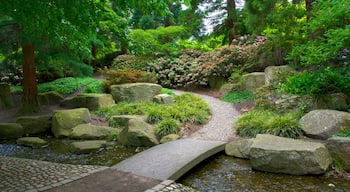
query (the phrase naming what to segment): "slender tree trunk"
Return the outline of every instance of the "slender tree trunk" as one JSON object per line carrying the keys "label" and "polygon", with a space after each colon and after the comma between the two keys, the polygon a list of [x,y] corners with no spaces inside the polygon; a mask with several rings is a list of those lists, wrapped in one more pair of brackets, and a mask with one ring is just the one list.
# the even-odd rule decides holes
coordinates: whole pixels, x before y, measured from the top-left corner
{"label": "slender tree trunk", "polygon": [[128,52],[128,44],[126,40],[121,40],[121,49],[120,54],[123,55],[127,54]]}
{"label": "slender tree trunk", "polygon": [[311,16],[312,4],[315,0],[307,0],[305,1],[306,5],[307,16],[307,20],[309,20]]}
{"label": "slender tree trunk", "polygon": [[96,68],[96,61],[97,51],[97,47],[95,43],[92,43],[92,48],[91,53],[93,58],[90,64],[93,68]]}
{"label": "slender tree trunk", "polygon": [[38,112],[40,109],[38,98],[37,80],[36,77],[36,67],[34,61],[35,56],[34,47],[31,43],[25,43],[22,45],[23,59],[23,88],[22,105],[19,112],[22,113],[34,112]]}
{"label": "slender tree trunk", "polygon": [[227,0],[227,10],[228,16],[226,26],[228,31],[228,35],[229,45],[230,45],[235,37],[237,32],[235,24],[236,18],[236,7],[235,0]]}

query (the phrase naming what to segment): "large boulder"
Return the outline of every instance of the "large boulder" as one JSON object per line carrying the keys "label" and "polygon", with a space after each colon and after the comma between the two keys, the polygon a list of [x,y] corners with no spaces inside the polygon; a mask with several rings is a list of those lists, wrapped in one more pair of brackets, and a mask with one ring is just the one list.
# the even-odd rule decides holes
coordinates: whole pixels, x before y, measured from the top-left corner
{"label": "large boulder", "polygon": [[69,136],[72,131],[73,128],[80,124],[85,124],[90,122],[91,118],[89,110],[86,108],[79,108],[77,109],[64,110],[60,110],[54,111],[54,113],[52,123],[52,131],[54,135],[56,138],[65,137]]}
{"label": "large boulder", "polygon": [[19,124],[15,123],[0,123],[0,139],[8,139],[19,138],[23,136],[24,135],[24,131],[23,127]]}
{"label": "large boulder", "polygon": [[308,113],[301,118],[300,123],[303,130],[308,137],[319,139],[327,139],[331,137],[333,135],[339,132],[341,127],[346,126],[344,127],[349,127],[350,125],[350,113],[340,111],[332,110],[313,110]]}
{"label": "large boulder", "polygon": [[109,127],[99,126],[97,126],[89,124],[80,124],[73,128],[72,127],[72,132],[70,133],[69,138],[76,139],[88,140],[105,139],[114,131],[117,130],[117,129]]}
{"label": "large boulder", "polygon": [[17,139],[17,144],[26,146],[34,148],[40,148],[44,147],[48,145],[48,142],[40,138],[36,137],[25,137]]}
{"label": "large boulder", "polygon": [[142,101],[151,102],[154,96],[159,95],[162,88],[161,86],[157,84],[147,83],[126,83],[128,84],[112,85],[111,88],[111,92],[115,101],[118,102],[126,101],[129,102],[137,102]]}
{"label": "large boulder", "polygon": [[38,95],[39,101],[41,105],[55,105],[61,102],[64,98],[61,94],[56,91],[49,91],[51,92],[39,93]]}
{"label": "large boulder", "polygon": [[149,124],[144,121],[137,119],[130,119],[126,128],[124,128],[118,137],[118,141],[122,144],[128,146],[133,146],[137,147],[142,146],[153,146],[159,144],[154,132],[154,128]]}
{"label": "large boulder", "polygon": [[333,137],[329,139],[328,138],[326,146],[328,149],[334,161],[335,161],[340,164],[341,168],[348,172],[350,172],[350,138],[348,137]]}
{"label": "large boulder", "polygon": [[323,144],[319,143],[305,141],[301,140],[297,140],[269,135],[265,134],[263,135],[259,135],[255,138],[250,150],[250,161],[253,169],[269,172],[290,174],[295,175],[320,174],[324,174],[332,162],[331,157],[327,149]]}
{"label": "large boulder", "polygon": [[75,142],[71,143],[72,151],[79,154],[84,154],[93,152],[97,151],[102,148],[106,147],[107,143],[106,141],[102,140],[94,140],[90,141],[85,141]]}
{"label": "large boulder", "polygon": [[113,127],[126,127],[128,124],[129,120],[134,119],[145,121],[147,120],[147,118],[146,116],[138,115],[114,115],[116,116],[111,116],[109,120],[108,119],[108,123],[111,127],[113,124]]}
{"label": "large boulder", "polygon": [[50,131],[52,124],[52,116],[50,115],[43,115],[39,116],[22,116],[17,118],[16,123],[21,124],[24,130],[24,134],[27,135],[35,135],[48,132]]}
{"label": "large boulder", "polygon": [[268,85],[273,84],[277,84],[280,82],[278,81],[284,78],[286,73],[294,73],[295,71],[290,67],[286,65],[282,66],[270,66],[266,68],[265,69],[265,84]]}
{"label": "large boulder", "polygon": [[8,84],[4,83],[0,83],[0,110],[5,109],[6,109],[10,108],[14,106],[14,103],[12,95],[10,90],[10,86]]}
{"label": "large boulder", "polygon": [[239,86],[236,82],[235,84],[231,83],[227,83],[221,86],[219,91],[221,91],[219,92],[223,94],[221,95],[225,95],[235,91],[237,89],[238,89]]}
{"label": "large boulder", "polygon": [[169,105],[174,103],[175,101],[174,97],[170,95],[166,94],[158,94],[160,95],[156,95],[153,99],[153,102],[160,104],[162,104]]}
{"label": "large boulder", "polygon": [[115,103],[111,94],[81,94],[77,96],[69,99],[63,100],[60,104],[61,106],[69,108],[79,108],[84,107],[82,108],[87,108],[90,110],[97,110],[102,107],[106,107],[111,105]]}
{"label": "large boulder", "polygon": [[230,156],[233,156],[238,158],[249,159],[249,157],[250,149],[253,143],[253,139],[239,139],[241,140],[236,140],[229,143],[225,145],[225,153]]}
{"label": "large boulder", "polygon": [[319,99],[313,102],[316,103],[315,109],[331,109],[335,110],[340,109],[344,109],[348,107],[348,96],[343,93],[331,93],[333,94],[325,95]]}
{"label": "large boulder", "polygon": [[253,72],[255,73],[251,73],[243,75],[240,80],[242,89],[246,90],[250,92],[255,92],[256,89],[264,85],[265,85],[265,73],[261,72]]}

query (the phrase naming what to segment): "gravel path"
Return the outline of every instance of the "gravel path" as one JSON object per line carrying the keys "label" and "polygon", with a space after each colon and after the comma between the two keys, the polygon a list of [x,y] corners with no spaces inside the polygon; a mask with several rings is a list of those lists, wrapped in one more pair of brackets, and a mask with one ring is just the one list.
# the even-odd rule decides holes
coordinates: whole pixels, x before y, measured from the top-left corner
{"label": "gravel path", "polygon": [[[220,100],[216,98],[200,94],[194,93],[206,101],[210,107],[211,111],[211,117],[210,121],[206,124],[199,130],[187,137],[189,138],[205,140],[230,141],[238,137],[234,132],[233,123],[237,118],[241,114],[234,108],[232,104]],[[184,93],[183,91],[173,90],[174,94],[180,94]]]}

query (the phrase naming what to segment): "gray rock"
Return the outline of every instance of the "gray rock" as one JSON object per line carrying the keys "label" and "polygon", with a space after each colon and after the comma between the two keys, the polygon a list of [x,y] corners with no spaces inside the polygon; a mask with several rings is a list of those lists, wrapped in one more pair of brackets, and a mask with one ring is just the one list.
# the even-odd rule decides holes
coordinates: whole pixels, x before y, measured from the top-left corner
{"label": "gray rock", "polygon": [[256,88],[258,88],[264,85],[265,85],[265,73],[261,72],[256,72],[252,73],[246,74],[242,76],[240,81],[242,89],[246,90],[250,92],[255,92]]}
{"label": "gray rock", "polygon": [[167,135],[161,138],[160,143],[162,143],[162,144],[167,142],[174,141],[180,139],[180,136],[176,134],[170,134],[168,135]]}
{"label": "gray rock", "polygon": [[238,89],[239,85],[238,87],[238,84],[234,84],[229,83],[222,85],[219,91],[224,95],[228,94]]}
{"label": "gray rock", "polygon": [[6,109],[10,108],[14,106],[14,103],[12,95],[10,90],[10,86],[8,84],[4,83],[0,83],[0,110],[5,109]]}
{"label": "gray rock", "polygon": [[27,135],[34,135],[49,132],[52,126],[52,116],[50,115],[42,115],[40,116],[22,116],[17,118],[16,123],[21,124],[24,130],[24,134]]}
{"label": "gray rock", "polygon": [[106,107],[111,105],[115,103],[111,94],[81,94],[77,96],[69,99],[63,100],[60,104],[61,106],[69,108],[79,108],[84,107],[82,108],[87,108],[90,110],[97,110],[102,107]]}
{"label": "gray rock", "polygon": [[233,156],[239,158],[248,159],[250,158],[249,155],[251,147],[253,143],[253,139],[243,139],[239,140],[233,141],[225,145],[225,153],[230,156]]}
{"label": "gray rock", "polygon": [[44,93],[39,93],[38,95],[39,101],[41,105],[48,105],[57,104],[61,102],[64,98],[63,96],[56,91],[52,91]]}
{"label": "gray rock", "polygon": [[16,123],[0,123],[0,139],[8,139],[19,138],[23,136],[24,134],[24,130],[22,126],[20,124]]}
{"label": "gray rock", "polygon": [[335,110],[340,109],[344,109],[348,107],[348,102],[347,102],[349,98],[343,93],[331,93],[333,94],[326,95],[315,101],[313,102],[316,103],[316,108],[319,109],[331,109]]}
{"label": "gray rock", "polygon": [[118,141],[122,144],[128,146],[137,146],[135,147],[144,146],[153,146],[159,144],[154,132],[154,128],[149,124],[141,120],[137,119],[130,119],[126,128],[124,128],[118,137]]}
{"label": "gray rock", "polygon": [[126,127],[128,124],[129,120],[134,119],[143,120],[141,121],[146,121],[147,119],[147,117],[146,116],[138,115],[114,115],[116,116],[111,116],[109,120],[108,121],[109,125],[113,124],[116,125],[123,127]]}
{"label": "gray rock", "polygon": [[[266,68],[265,69],[265,84],[267,85],[274,84],[278,84],[281,77],[282,76],[284,76],[286,72],[287,73],[294,73],[295,71],[290,67],[286,65],[282,66],[270,66]],[[283,77],[282,78],[283,79]]]}
{"label": "gray rock", "polygon": [[320,174],[325,173],[332,161],[331,157],[327,149],[323,144],[319,143],[305,141],[301,140],[297,140],[269,135],[259,135],[255,138],[251,147],[250,154],[250,159],[253,170],[254,169],[262,171],[295,175]]}
{"label": "gray rock", "polygon": [[118,102],[126,101],[129,102],[136,102],[140,101],[151,102],[153,98],[153,97],[159,94],[162,88],[161,86],[157,84],[147,83],[128,83],[126,84],[116,85],[112,85],[111,88],[111,92],[115,101]]}
{"label": "gray rock", "polygon": [[40,138],[36,137],[25,137],[17,139],[17,144],[26,146],[34,148],[40,148],[44,147],[48,145],[48,142]]}
{"label": "gray rock", "polygon": [[153,99],[153,102],[160,104],[163,104],[167,105],[175,103],[173,102],[175,101],[173,96],[166,94],[158,94],[160,95],[156,95]]}
{"label": "gray rock", "polygon": [[349,127],[350,125],[350,113],[342,112],[343,111],[329,110],[313,110],[308,113],[301,118],[300,123],[303,130],[308,137],[319,139],[327,139],[331,137],[333,135],[339,132],[339,131],[342,126]]}
{"label": "gray rock", "polygon": [[72,127],[72,132],[70,133],[69,138],[76,139],[88,140],[105,139],[114,131],[117,130],[114,128],[101,126],[97,126],[89,124],[80,124],[73,128]]}
{"label": "gray rock", "polygon": [[341,166],[341,168],[348,172],[350,172],[350,137],[333,137],[329,139],[328,138],[326,146],[328,149],[334,161],[337,161]]}
{"label": "gray rock", "polygon": [[102,140],[94,140],[90,141],[86,141],[76,142],[71,143],[73,153],[74,152],[80,154],[84,154],[94,152],[102,148],[106,147],[107,143],[106,141]]}
{"label": "gray rock", "polygon": [[72,131],[72,129],[76,126],[80,124],[85,124],[90,122],[91,118],[89,110],[86,108],[77,108],[79,109],[62,110],[58,110],[54,112],[52,123],[52,131],[54,135],[56,138],[65,137],[69,136]]}

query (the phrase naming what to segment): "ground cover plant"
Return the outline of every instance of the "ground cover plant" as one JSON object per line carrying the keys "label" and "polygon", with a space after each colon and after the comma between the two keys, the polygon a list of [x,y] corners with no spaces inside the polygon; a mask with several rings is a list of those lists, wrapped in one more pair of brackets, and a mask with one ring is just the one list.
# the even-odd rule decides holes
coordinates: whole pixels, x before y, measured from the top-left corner
{"label": "ground cover plant", "polygon": [[[147,102],[132,103],[122,102],[109,107],[102,108],[95,112],[98,116],[106,118],[108,120],[111,116],[116,115],[146,115],[148,123],[157,124],[156,131],[160,137],[167,133],[177,133],[179,129],[176,122],[183,123],[204,124],[208,120],[210,113],[210,109],[207,103],[199,97],[192,94],[183,94],[181,95],[175,96],[175,100],[174,104],[169,105],[165,105]],[[113,124],[115,122],[109,122]]]}
{"label": "ground cover plant", "polygon": [[[38,92],[41,93],[52,91],[56,91],[61,94],[63,95],[67,95],[72,93],[91,83],[96,81],[95,79],[88,77],[83,78],[77,77],[65,77],[67,78],[63,78],[55,80],[51,82],[42,83],[38,85]],[[22,91],[22,87],[16,86],[12,86],[11,89],[12,92],[20,92]]]}
{"label": "ground cover plant", "polygon": [[248,91],[243,90],[241,91],[237,91],[224,95],[221,99],[224,101],[232,103],[239,103],[251,100],[255,99],[254,98],[254,94]]}
{"label": "ground cover plant", "polygon": [[258,134],[270,134],[283,137],[296,138],[302,135],[302,130],[299,124],[299,121],[296,113],[289,113],[281,115],[271,111],[260,111],[256,110],[245,114],[240,117],[235,124],[236,128],[237,134],[244,137],[254,137]]}

